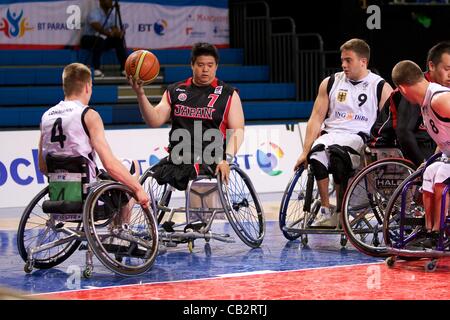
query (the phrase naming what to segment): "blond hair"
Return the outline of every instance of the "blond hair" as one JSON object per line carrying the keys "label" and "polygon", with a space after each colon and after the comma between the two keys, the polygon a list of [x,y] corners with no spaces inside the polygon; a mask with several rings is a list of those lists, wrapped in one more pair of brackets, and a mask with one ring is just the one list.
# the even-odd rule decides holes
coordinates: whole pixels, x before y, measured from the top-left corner
{"label": "blond hair", "polygon": [[85,65],[80,63],[73,63],[66,66],[63,71],[62,78],[63,85],[63,89],[65,96],[68,96],[81,93],[85,85],[91,81],[91,72],[89,68]]}

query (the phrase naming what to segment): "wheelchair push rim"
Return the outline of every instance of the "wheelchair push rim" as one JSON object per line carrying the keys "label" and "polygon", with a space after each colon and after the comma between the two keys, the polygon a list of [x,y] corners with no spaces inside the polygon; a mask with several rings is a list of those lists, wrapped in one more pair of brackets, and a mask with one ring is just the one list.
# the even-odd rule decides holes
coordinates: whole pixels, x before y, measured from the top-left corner
{"label": "wheelchair push rim", "polygon": [[359,172],[351,181],[345,193],[342,203],[342,214],[341,216],[343,229],[350,242],[361,252],[374,257],[383,257],[387,255],[387,249],[384,242],[383,231],[383,225],[386,207],[391,196],[395,193],[395,189],[398,185],[399,181],[403,182],[406,178],[414,172],[416,166],[411,162],[402,158],[390,158],[376,161],[372,163]]}
{"label": "wheelchair push rim", "polygon": [[[117,274],[124,276],[132,276],[144,273],[152,267],[156,258],[158,249],[158,235],[156,222],[155,218],[149,209],[143,209],[139,205],[129,201],[132,198],[133,194],[129,188],[117,182],[107,182],[93,189],[88,196],[84,206],[83,220],[86,237],[89,245],[96,256],[102,263],[107,268]],[[99,224],[96,220],[95,211],[96,205],[103,202],[104,206],[109,206],[112,211],[112,215],[108,217],[104,217],[105,222]],[[116,222],[119,217],[121,209],[131,204],[132,204],[129,215],[129,221],[124,224]],[[109,198],[113,199],[111,203],[107,200]],[[123,228],[126,223],[127,228]]]}
{"label": "wheelchair push rim", "polygon": [[224,208],[225,213],[231,226],[241,240],[250,247],[255,248],[259,247],[264,239],[265,231],[265,219],[262,205],[251,181],[247,174],[241,170],[237,165],[231,164],[230,169],[229,183],[227,187],[222,181],[220,175],[217,177],[219,185],[223,187],[218,188],[220,198]]}

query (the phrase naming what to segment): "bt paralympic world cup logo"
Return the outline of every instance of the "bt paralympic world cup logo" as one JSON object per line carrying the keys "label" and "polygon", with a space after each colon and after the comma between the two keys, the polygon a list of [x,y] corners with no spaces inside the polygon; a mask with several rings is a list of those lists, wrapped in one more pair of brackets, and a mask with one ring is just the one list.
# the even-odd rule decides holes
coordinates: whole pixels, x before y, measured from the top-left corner
{"label": "bt paralympic world cup logo", "polygon": [[[279,170],[275,170],[278,164],[278,160],[284,157],[284,152],[279,146],[271,142],[267,142],[272,151],[267,153],[259,149],[257,151],[257,163],[261,170],[270,176],[276,176],[280,175],[283,171]],[[266,143],[263,143],[259,146],[263,147]]]}
{"label": "bt paralympic world cup logo", "polygon": [[28,22],[26,17],[23,17],[23,11],[22,9],[18,15],[16,12],[12,12],[8,9],[6,14],[6,18],[3,17],[0,22],[0,33],[2,30],[6,37],[11,38],[19,38],[23,37],[26,31],[34,30],[34,28],[29,26]]}
{"label": "bt paralympic world cup logo", "polygon": [[167,21],[163,19],[161,19],[154,23],[154,30],[157,35],[162,36],[165,34],[165,30],[167,29],[168,25]]}

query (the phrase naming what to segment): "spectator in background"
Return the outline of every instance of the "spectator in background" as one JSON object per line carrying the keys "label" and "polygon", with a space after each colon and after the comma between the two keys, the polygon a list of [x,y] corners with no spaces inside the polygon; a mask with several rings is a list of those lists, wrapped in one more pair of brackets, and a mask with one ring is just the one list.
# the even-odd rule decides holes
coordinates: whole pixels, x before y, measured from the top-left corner
{"label": "spectator in background", "polygon": [[119,7],[117,1],[115,5],[113,5],[112,0],[99,0],[100,7],[98,7],[88,14],[87,21],[83,35],[81,39],[81,46],[82,48],[91,50],[93,67],[94,67],[94,77],[102,77],[105,75],[101,70],[101,56],[103,51],[114,48],[120,65],[121,74],[125,76],[125,71],[126,51],[124,39],[124,30],[119,28],[116,23],[116,15],[120,15]]}

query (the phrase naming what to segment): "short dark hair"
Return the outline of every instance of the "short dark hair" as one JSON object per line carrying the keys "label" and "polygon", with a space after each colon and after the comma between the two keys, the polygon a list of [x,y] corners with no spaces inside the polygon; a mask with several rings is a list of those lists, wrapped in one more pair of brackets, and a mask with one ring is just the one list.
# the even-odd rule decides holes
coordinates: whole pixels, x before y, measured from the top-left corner
{"label": "short dark hair", "polygon": [[394,83],[397,87],[400,85],[407,85],[409,86],[414,85],[424,79],[424,75],[422,71],[418,65],[414,62],[410,60],[403,60],[395,65],[392,71],[392,79]]}
{"label": "short dark hair", "polygon": [[427,60],[427,68],[430,61],[436,66],[441,62],[442,55],[445,53],[450,54],[450,41],[442,41],[444,42],[440,42],[434,46],[428,51]]}
{"label": "short dark hair", "polygon": [[341,53],[343,50],[349,50],[353,51],[360,57],[366,58],[368,63],[370,59],[370,47],[365,41],[360,39],[355,38],[347,41],[340,47],[340,49]]}
{"label": "short dark hair", "polygon": [[219,61],[219,56],[217,48],[213,45],[209,43],[199,42],[193,45],[191,53],[191,64],[194,64],[197,58],[202,55],[207,56],[213,56],[216,62],[217,65]]}

